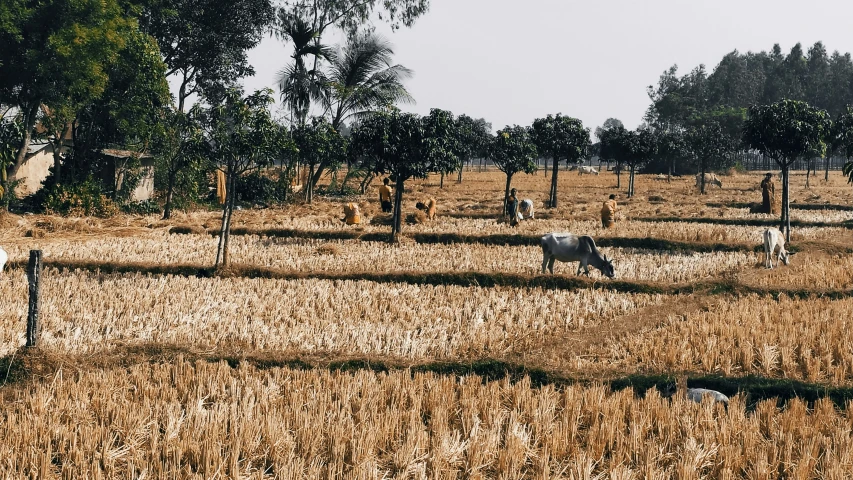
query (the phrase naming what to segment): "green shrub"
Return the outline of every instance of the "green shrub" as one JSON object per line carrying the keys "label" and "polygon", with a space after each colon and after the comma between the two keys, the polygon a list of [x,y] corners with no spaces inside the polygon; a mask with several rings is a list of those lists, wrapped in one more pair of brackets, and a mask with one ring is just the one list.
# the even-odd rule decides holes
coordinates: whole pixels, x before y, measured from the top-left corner
{"label": "green shrub", "polygon": [[261,203],[265,204],[280,203],[285,201],[287,192],[287,182],[272,179],[257,172],[253,172],[247,175],[238,177],[236,184],[235,192],[238,200],[251,203]]}
{"label": "green shrub", "polygon": [[53,185],[49,192],[46,191],[42,205],[45,213],[52,214],[81,217],[86,216],[109,217],[117,214],[119,210],[115,202],[105,195],[100,184],[91,178],[89,178],[83,182],[69,185],[64,184]]}
{"label": "green shrub", "polygon": [[157,201],[151,199],[145,200],[136,202],[132,202],[122,205],[121,210],[126,213],[137,215],[144,215],[161,214],[161,208]]}

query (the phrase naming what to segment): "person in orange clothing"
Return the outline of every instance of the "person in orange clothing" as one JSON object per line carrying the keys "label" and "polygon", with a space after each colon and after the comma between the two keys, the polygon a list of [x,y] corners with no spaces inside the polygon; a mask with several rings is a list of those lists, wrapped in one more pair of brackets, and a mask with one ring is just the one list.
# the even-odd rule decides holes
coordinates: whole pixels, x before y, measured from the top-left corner
{"label": "person in orange clothing", "polygon": [[346,223],[348,225],[360,224],[360,211],[359,207],[357,203],[347,203],[344,207],[344,212],[345,218],[343,219]]}
{"label": "person in orange clothing", "polygon": [[383,213],[391,213],[393,208],[392,203],[392,190],[389,185],[390,181],[387,177],[383,181],[383,185],[379,187],[379,196],[381,207]]}
{"label": "person in orange clothing", "polygon": [[610,194],[609,199],[603,203],[601,211],[601,219],[603,228],[612,228],[615,224],[615,220],[617,205],[615,198],[615,194]]}
{"label": "person in orange clothing", "polygon": [[417,202],[416,207],[417,208],[425,212],[429,220],[434,220],[436,214],[437,202],[433,197],[429,197],[426,201],[422,202]]}

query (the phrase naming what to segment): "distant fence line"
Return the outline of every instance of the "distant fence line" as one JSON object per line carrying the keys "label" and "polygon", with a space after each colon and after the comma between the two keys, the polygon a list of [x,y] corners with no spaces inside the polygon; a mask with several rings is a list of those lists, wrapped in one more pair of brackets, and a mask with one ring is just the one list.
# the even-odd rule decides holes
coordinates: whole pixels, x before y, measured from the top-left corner
{"label": "distant fence line", "polygon": [[[730,164],[737,164],[749,171],[755,171],[760,170],[775,171],[780,169],[773,159],[753,151],[739,151],[730,155],[728,159]],[[498,170],[491,160],[484,158],[472,159],[465,164],[465,171],[481,171]],[[843,156],[831,156],[829,160],[828,170],[840,171],[848,160]],[[584,161],[581,165],[606,168],[610,165],[611,169],[615,164],[611,162],[600,162],[596,156],[592,159]],[[811,167],[818,172],[824,171],[827,167],[825,159],[816,159],[811,162]],[[794,162],[790,170],[806,170],[808,161],[800,159]],[[552,165],[550,159],[541,158],[536,161],[537,166],[540,170]],[[560,170],[568,170],[569,166],[563,163]]]}

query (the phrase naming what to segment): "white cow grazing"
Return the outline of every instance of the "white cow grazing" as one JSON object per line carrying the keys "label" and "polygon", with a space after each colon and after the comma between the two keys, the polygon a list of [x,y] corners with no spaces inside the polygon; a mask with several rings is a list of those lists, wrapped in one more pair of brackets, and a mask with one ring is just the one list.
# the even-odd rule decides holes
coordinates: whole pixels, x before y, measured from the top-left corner
{"label": "white cow grazing", "polygon": [[595,168],[590,166],[582,166],[578,167],[578,175],[589,174],[599,175],[599,171]]}
{"label": "white cow grazing", "polygon": [[534,217],[534,207],[532,199],[525,199],[520,202],[518,210],[518,219],[522,220],[526,218],[533,219]]}
{"label": "white cow grazing", "polygon": [[563,262],[579,262],[577,274],[583,269],[586,275],[589,275],[588,264],[596,268],[609,279],[615,276],[612,260],[609,260],[599,252],[592,238],[588,236],[579,236],[569,233],[550,233],[543,236],[541,240],[541,245],[543,252],[542,273],[546,272],[546,267],[553,275],[553,268],[556,260]]}
{"label": "white cow grazing", "polygon": [[[705,173],[705,185],[716,185],[722,189],[722,182],[720,178],[716,174],[712,173]],[[701,187],[702,175],[701,173],[696,175],[696,187]]]}
{"label": "white cow grazing", "polygon": [[765,267],[773,269],[772,257],[778,247],[777,265],[780,261],[786,265],[789,265],[789,255],[785,248],[785,239],[780,230],[771,227],[766,229],[763,234],[765,255]]}
{"label": "white cow grazing", "polygon": [[8,259],[8,255],[6,251],[1,248],[0,249],[0,273],[2,273],[6,263]]}
{"label": "white cow grazing", "polygon": [[686,388],[686,380],[679,380],[682,384],[681,389],[674,383],[670,383],[664,386],[661,392],[661,396],[666,397],[672,397],[678,390],[683,390],[685,398],[694,402],[701,403],[706,396],[716,402],[720,402],[727,406],[728,406],[730,399],[725,395],[718,391],[702,388]]}

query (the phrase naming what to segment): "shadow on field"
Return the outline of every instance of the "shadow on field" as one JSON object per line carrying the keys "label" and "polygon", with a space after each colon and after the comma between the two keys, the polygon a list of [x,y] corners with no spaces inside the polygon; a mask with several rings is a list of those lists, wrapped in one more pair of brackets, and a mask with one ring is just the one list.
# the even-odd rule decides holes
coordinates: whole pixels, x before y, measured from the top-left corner
{"label": "shadow on field", "polygon": [[[551,385],[559,390],[570,385],[588,385],[603,384],[615,391],[631,388],[641,397],[652,387],[659,389],[673,380],[673,376],[666,374],[637,374],[613,378],[583,379],[568,377],[541,369],[490,358],[457,362],[437,361],[414,364],[378,358],[350,357],[294,356],[264,352],[251,355],[201,352],[182,346],[154,344],[141,344],[120,347],[94,355],[61,355],[43,351],[37,348],[23,348],[11,355],[0,358],[0,395],[4,388],[13,388],[33,383],[52,381],[61,369],[81,372],[117,368],[127,368],[144,364],[166,364],[174,362],[224,362],[234,369],[245,364],[260,370],[283,368],[299,370],[324,370],[343,373],[361,371],[380,373],[392,371],[407,370],[412,373],[430,373],[443,376],[478,376],[485,382],[505,380],[514,383],[528,378],[533,389]],[[687,375],[687,386],[715,389],[729,396],[738,394],[745,395],[748,410],[753,410],[759,401],[776,398],[778,406],[783,407],[788,400],[799,398],[811,407],[818,399],[829,398],[839,409],[846,409],[853,399],[853,389],[756,376],[734,377]]]}
{"label": "shadow on field", "polygon": [[[686,242],[647,237],[601,237],[594,239],[598,247],[629,248],[684,253],[728,252],[760,252],[763,247],[759,245],[736,243]],[[420,244],[467,244],[509,246],[540,246],[541,235],[502,234],[476,235],[469,235],[450,233],[412,233],[404,236]],[[363,233],[356,231],[326,231],[270,228],[264,229],[236,227],[231,230],[233,235],[253,235],[265,237],[323,240],[358,240],[364,242],[390,242],[390,235],[385,233]],[[171,228],[170,233],[177,234],[202,234],[206,232],[195,226],[176,226]],[[218,232],[206,231],[209,235],[218,235]],[[790,251],[798,251],[792,247]]]}
{"label": "shadow on field", "polygon": [[[853,206],[848,205],[830,204],[813,204],[791,203],[790,206],[791,209],[816,211],[824,210],[835,211],[853,211]],[[759,202],[709,202],[704,205],[711,208],[748,208],[761,203]]]}
{"label": "shadow on field", "polygon": [[[737,226],[779,226],[779,219],[735,219],[721,218],[699,217],[638,217],[630,219],[635,221],[651,223],[668,222],[683,222],[706,224],[728,225]],[[792,228],[810,227],[831,227],[853,229],[853,221],[849,220],[842,222],[818,222],[795,220],[791,220],[790,224]]]}
{"label": "shadow on field", "polygon": [[[124,263],[77,260],[48,260],[43,263],[45,268],[54,268],[60,271],[88,271],[100,276],[131,273],[147,275],[169,275],[205,278],[250,278],[297,280],[302,279],[356,281],[369,281],[377,283],[402,283],[416,285],[480,287],[541,288],[545,290],[562,290],[597,289],[617,292],[672,295],[701,293],[713,295],[729,295],[738,296],[754,294],[776,297],[783,295],[798,299],[815,297],[837,299],[853,297],[853,291],[798,288],[769,288],[746,285],[731,278],[718,278],[677,284],[654,282],[611,280],[596,276],[591,278],[577,275],[521,274],[494,272],[428,272],[412,271],[390,272],[309,272],[236,264],[220,269],[187,264]],[[20,260],[8,263],[10,269],[25,269],[25,262]]]}

